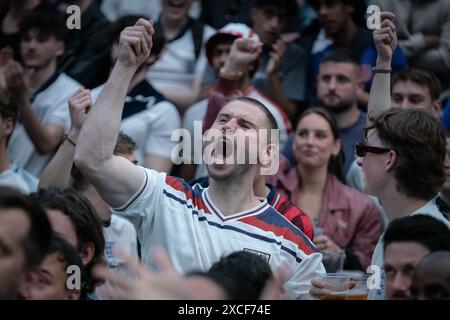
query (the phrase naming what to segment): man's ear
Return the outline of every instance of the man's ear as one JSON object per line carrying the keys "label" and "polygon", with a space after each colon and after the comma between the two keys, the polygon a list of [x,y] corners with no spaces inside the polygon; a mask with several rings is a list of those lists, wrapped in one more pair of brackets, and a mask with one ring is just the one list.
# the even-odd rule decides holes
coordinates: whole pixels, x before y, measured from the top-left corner
{"label": "man's ear", "polygon": [[386,162],[386,171],[391,171],[395,165],[397,160],[397,155],[396,151],[392,150],[388,152],[388,158]]}
{"label": "man's ear", "polygon": [[80,253],[80,256],[82,260],[83,265],[87,265],[93,258],[95,253],[95,247],[93,243],[91,242],[90,242],[86,244],[86,245]]}
{"label": "man's ear", "polygon": [[439,118],[442,110],[442,102],[438,99],[437,99],[433,101],[431,106],[433,114]]}
{"label": "man's ear", "polygon": [[57,44],[57,49],[56,53],[57,57],[58,57],[62,56],[65,50],[65,45],[63,41],[59,41],[58,39]]}
{"label": "man's ear", "polygon": [[12,117],[7,117],[3,122],[3,126],[2,130],[3,130],[5,136],[10,136],[14,129],[14,122]]}

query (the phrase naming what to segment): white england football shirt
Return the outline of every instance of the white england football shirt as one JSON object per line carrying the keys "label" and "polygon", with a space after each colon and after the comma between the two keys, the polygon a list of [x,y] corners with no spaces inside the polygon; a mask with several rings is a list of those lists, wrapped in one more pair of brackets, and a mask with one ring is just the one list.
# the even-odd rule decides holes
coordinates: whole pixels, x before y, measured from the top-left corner
{"label": "white england football shirt", "polygon": [[138,237],[142,247],[142,261],[151,268],[155,267],[152,260],[152,254],[157,247],[162,248],[167,252],[176,270],[183,273],[195,270],[207,270],[222,257],[236,251],[244,250],[254,252],[265,258],[273,270],[285,260],[292,269],[284,286],[288,298],[298,298],[309,292],[311,279],[317,274],[325,271],[321,262],[322,256],[308,238],[297,228],[271,207],[265,200],[258,206],[249,210],[226,216],[215,206],[208,194],[208,189],[203,189],[198,185],[191,187],[182,180],[153,170],[143,169],[145,174],[144,182],[137,192],[121,207],[114,210],[118,214],[124,214],[135,225]]}

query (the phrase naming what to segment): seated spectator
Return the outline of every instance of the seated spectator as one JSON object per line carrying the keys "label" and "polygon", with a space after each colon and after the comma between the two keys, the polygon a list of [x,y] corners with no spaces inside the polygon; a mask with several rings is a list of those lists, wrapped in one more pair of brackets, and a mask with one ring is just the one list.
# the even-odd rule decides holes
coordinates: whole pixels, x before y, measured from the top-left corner
{"label": "seated spectator", "polygon": [[[316,105],[323,107],[334,115],[337,121],[342,148],[344,156],[344,175],[348,172],[351,164],[355,158],[354,148],[364,137],[364,127],[367,117],[366,113],[358,109],[358,96],[362,89],[361,67],[356,56],[348,49],[342,48],[328,52],[326,56],[320,61],[319,73],[317,77],[317,100]],[[289,160],[293,166],[296,163],[292,148],[294,136],[291,136],[285,146],[283,153]]]}
{"label": "seated spectator", "polygon": [[304,49],[293,43],[285,43],[281,36],[282,32],[284,32],[290,20],[294,18],[298,8],[295,0],[254,0],[251,10],[251,15],[252,27],[258,35],[264,45],[261,55],[258,69],[253,79],[253,83],[257,89],[262,91],[277,103],[286,113],[291,121],[294,122],[302,107],[306,99],[306,82],[307,62],[308,54]]}
{"label": "seated spectator", "polygon": [[395,220],[389,225],[383,237],[384,245],[384,255],[385,289],[386,299],[411,299],[411,294],[410,290],[413,273],[415,268],[424,257],[431,253],[443,250],[450,251],[450,230],[445,224],[431,217],[422,215],[413,216]]}
{"label": "seated spectator", "polygon": [[80,86],[77,82],[57,70],[56,59],[64,52],[64,23],[54,11],[40,11],[31,13],[22,20],[21,27],[21,53],[27,69],[24,73],[18,62],[10,60],[5,67],[6,81],[9,92],[17,107],[21,122],[17,123],[8,145],[8,151],[11,159],[21,167],[37,177],[41,174],[57,147],[65,131],[69,126],[69,115],[67,107],[67,100]]}
{"label": "seated spectator", "polygon": [[426,300],[450,300],[450,252],[448,248],[446,251],[440,251],[432,253],[422,259],[415,269],[412,280],[410,292],[413,299]]}
{"label": "seated spectator", "polygon": [[39,205],[17,191],[9,188],[0,187],[0,246],[9,254],[0,254],[0,300],[17,299],[19,289],[26,277],[32,270],[40,265],[47,254],[51,243],[51,225],[45,213]]}
{"label": "seated spectator", "polygon": [[399,38],[399,45],[407,58],[411,66],[427,70],[436,73],[443,81],[446,84],[450,78],[450,35],[449,31],[450,25],[450,2],[446,0],[423,1],[403,0],[399,1],[381,0],[374,0],[373,4],[379,5],[383,11],[388,11],[393,12],[396,16],[396,28]]}
{"label": "seated spectator", "polygon": [[370,264],[370,260],[376,244],[382,232],[383,226],[379,210],[367,196],[343,184],[341,142],[336,122],[326,110],[318,108],[314,108],[306,111],[301,115],[296,129],[293,149],[298,165],[291,168],[286,160],[281,161],[280,169],[277,175],[268,178],[268,182],[272,184],[293,203],[307,213],[312,220],[317,222],[317,226],[324,229],[325,236],[315,239],[316,246],[323,252],[331,254],[345,249],[346,257],[343,268],[365,270]]}
{"label": "seated spectator", "polygon": [[[318,13],[319,20],[321,28],[311,34],[315,41],[312,50],[312,55],[309,84],[315,84],[314,80],[319,72],[319,66],[323,57],[331,50],[344,47],[352,50],[357,57],[361,65],[362,73],[361,73],[365,91],[358,91],[358,101],[361,106],[366,107],[368,100],[368,93],[373,75],[372,67],[376,65],[376,51],[372,42],[371,31],[366,28],[365,19],[366,5],[365,0],[337,0],[333,1],[321,0],[310,0]],[[394,53],[392,67],[394,72],[407,66],[407,61],[400,49],[398,47]],[[308,87],[308,93],[310,101],[314,101],[315,91],[315,87]]]}
{"label": "seated spectator", "polygon": [[89,201],[77,191],[73,189],[66,189],[46,188],[38,191],[30,195],[32,199],[39,203],[45,210],[50,221],[54,232],[59,235],[71,245],[76,248],[81,258],[86,273],[81,285],[81,299],[90,299],[94,298],[92,295],[98,282],[91,276],[91,270],[95,266],[103,263],[103,256],[105,243],[100,220]]}
{"label": "seated spectator", "polygon": [[[171,139],[172,132],[180,127],[180,118],[176,106],[152,86],[146,79],[146,75],[152,74],[149,68],[160,59],[165,47],[165,41],[161,29],[156,28],[156,32],[153,36],[153,46],[151,54],[145,63],[141,65],[134,75],[128,88],[124,109],[122,115],[121,130],[135,141],[137,145],[137,150],[136,155],[138,163],[146,167],[162,172],[170,173],[172,169],[171,152],[175,144]],[[121,18],[112,25],[109,32],[110,40],[113,45],[110,54],[110,58],[113,64],[117,60],[118,56],[120,32],[127,26],[134,25],[139,18],[138,16],[126,16]],[[95,100],[105,85],[101,85],[92,91],[92,98]]]}
{"label": "seated spectator", "polygon": [[65,240],[54,234],[52,240],[50,248],[46,256],[40,266],[36,267],[30,280],[20,288],[20,298],[28,300],[79,300],[80,296],[80,289],[72,288],[68,288],[68,284],[69,276],[74,275],[69,268],[78,267],[80,277],[79,281],[83,276],[83,268],[81,259],[76,249]]}
{"label": "seated spectator", "polygon": [[108,21],[100,11],[98,1],[94,0],[61,0],[67,5],[75,5],[79,6],[81,13],[80,21],[81,23],[80,29],[69,29],[65,41],[65,52],[58,58],[58,68],[87,88],[93,88],[105,82],[108,76],[108,71],[110,67],[109,53],[111,44],[108,40],[107,33],[109,25]]}
{"label": "seated spectator", "polygon": [[147,78],[152,84],[158,90],[165,96],[176,104],[181,111],[183,111],[198,100],[200,93],[200,85],[205,69],[207,63],[203,48],[203,45],[210,36],[214,33],[214,29],[190,17],[188,13],[193,0],[184,0],[175,2],[167,0],[161,0],[162,10],[161,15],[157,23],[168,41],[167,46],[161,57],[149,70]]}

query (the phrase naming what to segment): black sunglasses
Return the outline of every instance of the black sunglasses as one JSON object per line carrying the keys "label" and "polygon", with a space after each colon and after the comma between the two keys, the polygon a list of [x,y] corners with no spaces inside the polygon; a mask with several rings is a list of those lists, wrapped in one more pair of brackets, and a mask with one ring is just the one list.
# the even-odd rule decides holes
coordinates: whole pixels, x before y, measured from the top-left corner
{"label": "black sunglasses", "polygon": [[358,157],[364,157],[368,153],[382,154],[391,151],[391,149],[378,147],[365,145],[364,143],[358,143],[356,146],[356,153]]}

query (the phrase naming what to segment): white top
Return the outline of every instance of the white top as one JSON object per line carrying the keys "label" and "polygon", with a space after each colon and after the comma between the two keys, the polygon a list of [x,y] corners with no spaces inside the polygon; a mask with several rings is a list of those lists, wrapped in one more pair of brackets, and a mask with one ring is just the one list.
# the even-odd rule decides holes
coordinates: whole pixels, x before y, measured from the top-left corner
{"label": "white top", "polygon": [[[381,271],[381,284],[379,290],[370,290],[368,297],[371,300],[383,300],[385,295],[384,289],[385,285],[385,277],[383,251],[384,246],[383,242],[384,232],[380,238],[375,248],[372,258],[371,264],[380,267]],[[426,205],[412,213],[410,216],[419,215],[419,214],[426,215],[430,216],[438,220],[444,222],[450,229],[450,223],[443,215],[439,210],[435,203],[435,197],[426,204]]]}
{"label": "white top", "polygon": [[183,180],[143,168],[145,176],[144,182],[137,192],[122,206],[113,211],[124,214],[135,226],[142,248],[142,262],[151,268],[155,267],[151,256],[156,248],[162,248],[167,252],[175,269],[181,273],[197,270],[206,271],[222,257],[236,251],[252,251],[265,258],[273,270],[285,260],[291,268],[284,286],[287,297],[296,298],[309,292],[311,279],[317,274],[325,271],[321,261],[322,256],[308,238],[296,227],[275,210],[264,200],[257,207],[228,216],[221,213],[208,194],[208,189],[203,189],[198,185],[191,187]]}
{"label": "white top", "polygon": [[[81,86],[80,84],[62,72],[56,79],[45,84],[43,90],[38,90],[34,95],[34,100],[32,102],[32,110],[44,126],[51,123],[60,126],[66,133],[70,127],[70,117],[68,105],[68,100]],[[11,159],[21,167],[37,177],[39,177],[53,156],[53,153],[43,155],[39,155],[34,145],[28,136],[24,126],[21,122],[19,117],[8,145],[8,152]]]}
{"label": "white top", "polygon": [[15,172],[12,168],[8,168],[8,169],[2,172],[0,172],[0,186],[5,187],[10,187],[22,192],[26,194],[30,193],[28,186],[19,174]]}
{"label": "white top", "polygon": [[[192,32],[189,27],[184,34],[179,38],[168,42],[161,57],[157,60],[155,64],[151,66],[148,72],[147,78],[156,89],[160,90],[164,88],[188,90],[192,90],[194,84],[201,81],[207,64],[207,61],[204,48],[202,50],[196,62]],[[215,34],[215,30],[206,24],[203,30],[203,45],[211,35]]]}
{"label": "white top", "polygon": [[[121,130],[132,138],[136,142],[137,148],[135,155],[137,160],[140,165],[145,165],[145,159],[147,155],[155,155],[164,157],[170,159],[172,150],[176,143],[175,141],[171,141],[171,135],[173,131],[180,128],[181,122],[178,111],[174,104],[167,100],[159,100],[152,96],[127,96],[125,102],[125,109],[132,103],[134,107],[137,101],[146,105],[143,110],[123,119],[121,123]],[[90,91],[93,101],[95,101],[103,88],[104,84]]]}

